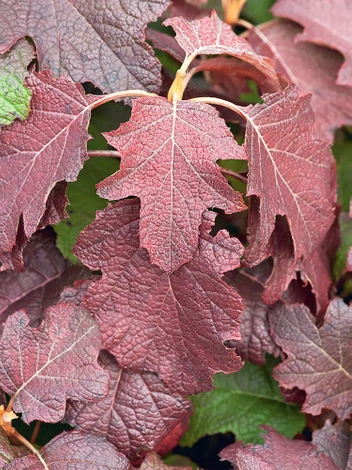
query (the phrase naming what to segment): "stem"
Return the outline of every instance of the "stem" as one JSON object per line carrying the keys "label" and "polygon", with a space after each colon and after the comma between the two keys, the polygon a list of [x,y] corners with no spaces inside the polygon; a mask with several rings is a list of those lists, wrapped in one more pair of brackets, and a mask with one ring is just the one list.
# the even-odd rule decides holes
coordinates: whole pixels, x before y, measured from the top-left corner
{"label": "stem", "polygon": [[129,97],[154,97],[158,95],[152,93],[146,92],[142,90],[126,90],[128,91],[116,92],[107,95],[103,95],[101,98],[94,102],[90,104],[90,109],[94,109],[99,106],[100,106],[105,103],[110,101],[113,100],[121,99]]}
{"label": "stem", "polygon": [[41,424],[41,422],[37,420],[32,434],[31,436],[30,443],[33,444],[34,444],[38,436],[40,430]]}
{"label": "stem", "polygon": [[49,470],[49,468],[43,458],[39,451],[26,439],[19,433],[15,429],[12,435],[16,437],[18,440],[20,442],[29,449],[32,453],[36,455],[37,457],[43,465],[45,469]]}
{"label": "stem", "polygon": [[[121,155],[118,151],[110,150],[96,150],[94,151],[88,151],[88,156],[91,157],[111,157],[121,159]],[[221,172],[225,176],[230,176],[235,178],[247,184],[248,181],[246,177],[241,174],[229,169],[221,167],[219,167]]]}
{"label": "stem", "polygon": [[243,19],[238,19],[236,23],[236,25],[241,26],[247,29],[248,30],[250,30],[254,28],[254,25],[251,23]]}
{"label": "stem", "polygon": [[247,121],[248,117],[244,112],[241,107],[238,106],[228,101],[219,98],[211,97],[199,97],[195,98],[192,98],[187,101],[203,102],[201,103],[203,103],[222,106],[227,108],[233,111],[239,115]]}

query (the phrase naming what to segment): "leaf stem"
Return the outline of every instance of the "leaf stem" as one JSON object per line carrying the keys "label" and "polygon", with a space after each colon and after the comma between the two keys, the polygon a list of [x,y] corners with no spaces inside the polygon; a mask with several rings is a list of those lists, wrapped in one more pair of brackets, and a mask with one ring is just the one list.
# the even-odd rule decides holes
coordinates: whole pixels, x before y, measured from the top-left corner
{"label": "leaf stem", "polygon": [[32,434],[31,436],[30,443],[33,444],[34,444],[38,436],[41,426],[41,421],[39,421],[37,420]]}
{"label": "leaf stem", "polygon": [[[96,150],[92,151],[88,151],[88,155],[90,158],[95,157],[108,157],[121,159],[121,156],[119,152],[114,150]],[[248,181],[246,177],[240,173],[238,173],[232,170],[226,168],[220,167],[220,170],[224,176],[230,176],[235,178],[247,184]]]}
{"label": "leaf stem", "polygon": [[39,451],[23,436],[16,430],[14,429],[12,436],[16,437],[18,440],[20,442],[25,446],[34,454],[35,454],[40,461],[43,465],[45,469],[49,470],[49,468],[43,458]]}
{"label": "leaf stem", "polygon": [[242,117],[247,121],[248,117],[245,112],[244,112],[242,107],[236,105],[226,100],[220,99],[221,98],[209,97],[195,97],[197,98],[192,98],[187,101],[192,101],[215,105],[226,107],[231,110],[233,111]]}
{"label": "leaf stem", "polygon": [[125,90],[127,91],[116,92],[106,95],[102,95],[102,97],[96,101],[92,102],[90,106],[91,109],[94,109],[99,106],[113,100],[121,99],[129,97],[153,97],[157,96],[156,94],[147,92],[142,90]]}

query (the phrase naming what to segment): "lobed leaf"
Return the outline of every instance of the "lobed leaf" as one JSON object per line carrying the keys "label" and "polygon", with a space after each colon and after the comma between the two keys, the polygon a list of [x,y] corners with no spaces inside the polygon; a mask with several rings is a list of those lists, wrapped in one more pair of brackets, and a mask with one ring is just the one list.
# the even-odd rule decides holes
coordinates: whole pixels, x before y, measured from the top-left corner
{"label": "lobed leaf", "polygon": [[211,376],[218,371],[232,372],[241,368],[241,361],[234,351],[222,345],[225,340],[239,337],[238,318],[243,308],[238,294],[220,279],[223,273],[237,267],[243,248],[237,239],[229,237],[226,231],[220,231],[214,239],[208,234],[215,217],[215,213],[206,213],[203,220],[198,249],[193,259],[170,275],[151,263],[148,253],[139,245],[139,200],[129,199],[117,203],[98,213],[96,220],[82,232],[73,253],[84,263],[94,269],[101,269],[104,277],[91,286],[85,297],[84,306],[97,318],[103,341],[103,347],[116,356],[120,366],[140,371],[147,370],[156,372],[172,391],[185,395],[211,389]]}
{"label": "lobed leaf", "polygon": [[21,310],[8,318],[0,342],[0,383],[5,392],[12,396],[13,408],[16,413],[22,413],[23,422],[29,423],[35,419],[47,422],[54,423],[62,419],[65,412],[67,398],[86,401],[104,397],[108,392],[108,374],[96,363],[101,343],[97,324],[87,311],[70,303],[62,302],[47,310],[45,319],[38,328],[30,328],[28,316]]}
{"label": "lobed leaf", "polygon": [[351,412],[352,380],[351,376],[352,370],[351,344],[352,338],[351,308],[346,305],[341,299],[335,299],[330,305],[325,315],[324,325],[318,330],[308,309],[304,305],[279,306],[270,312],[269,322],[274,340],[288,356],[286,360],[275,368],[273,376],[285,388],[297,387],[307,392],[307,398],[303,406],[303,411],[315,415],[320,415],[322,408],[332,409],[341,420],[347,418]]}
{"label": "lobed leaf", "polygon": [[246,155],[234,139],[230,131],[215,109],[208,105],[182,101],[173,104],[161,97],[134,99],[130,122],[121,125],[119,129],[105,134],[109,144],[117,148],[121,155],[120,171],[107,178],[97,186],[99,195],[110,200],[125,198],[133,195],[141,198],[140,238],[142,247],[148,250],[152,263],[157,265],[167,272],[171,272],[192,259],[196,251],[198,242],[198,230],[203,212],[209,207],[218,207],[227,212],[234,212],[244,210],[245,206],[239,193],[232,189],[216,164],[216,160],[234,158],[245,159]]}

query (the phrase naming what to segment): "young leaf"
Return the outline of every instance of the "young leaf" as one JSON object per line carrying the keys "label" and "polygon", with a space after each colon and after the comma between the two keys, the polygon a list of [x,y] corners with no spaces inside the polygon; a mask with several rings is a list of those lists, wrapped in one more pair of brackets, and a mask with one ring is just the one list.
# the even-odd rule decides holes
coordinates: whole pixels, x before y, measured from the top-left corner
{"label": "young leaf", "polygon": [[52,423],[63,419],[67,398],[90,401],[107,395],[108,389],[108,374],[96,364],[100,346],[100,337],[98,328],[93,318],[83,309],[71,304],[62,302],[46,311],[46,317],[38,328],[32,328],[28,325],[29,319],[23,311],[19,311],[8,318],[0,342],[0,383],[5,392],[12,396],[13,408],[16,413],[22,413],[22,420],[28,424],[35,419]]}
{"label": "young leaf", "polygon": [[234,139],[230,131],[215,109],[208,105],[182,101],[172,104],[162,97],[134,99],[130,121],[121,125],[118,130],[104,134],[111,145],[118,149],[121,155],[120,171],[106,179],[98,185],[98,195],[111,200],[121,199],[133,195],[141,198],[141,213],[140,232],[141,246],[148,250],[152,263],[156,264],[166,271],[171,272],[192,259],[196,251],[198,242],[198,228],[201,222],[202,213],[209,207],[218,207],[229,213],[245,210],[241,195],[232,189],[216,164],[217,160],[230,158],[245,159],[246,155]]}
{"label": "young leaf", "polygon": [[302,93],[312,93],[311,105],[315,115],[316,120],[315,124],[316,136],[321,139],[329,142],[333,142],[335,129],[343,125],[352,124],[352,89],[347,86],[340,86],[335,83],[338,71],[343,61],[342,57],[335,51],[312,44],[301,42],[296,43],[295,38],[302,30],[297,24],[287,21],[278,20],[251,31],[248,40],[257,53],[272,59],[275,66],[275,70],[297,85]]}
{"label": "young leaf", "polygon": [[334,169],[334,161],[328,145],[314,138],[313,131],[314,116],[309,103],[309,96],[301,96],[297,88],[292,85],[286,88],[283,93],[268,94],[263,96],[264,104],[240,108],[247,120],[246,143],[249,153],[249,174],[247,194],[260,196],[260,220],[261,246],[266,247],[275,225],[276,215],[286,215],[292,234],[296,260],[303,256],[307,259],[323,240],[334,219],[334,213],[331,198],[331,180]]}
{"label": "young leaf", "polygon": [[290,19],[301,24],[305,28],[303,33],[296,36],[295,41],[307,41],[332,48],[336,49],[343,54],[346,60],[339,71],[337,84],[351,86],[352,84],[352,67],[350,62],[352,58],[352,38],[350,26],[350,20],[352,13],[352,5],[349,1],[340,2],[337,0],[324,0],[304,2],[297,2],[294,0],[278,0],[272,10],[274,15]]}
{"label": "young leaf", "polygon": [[124,455],[117,451],[114,446],[101,437],[94,435],[84,433],[80,431],[71,431],[62,433],[53,439],[40,450],[40,458],[32,454],[15,460],[6,466],[6,470],[72,470],[76,469],[93,470],[131,470],[130,464]]}
{"label": "young leaf", "polygon": [[24,39],[16,44],[9,52],[0,56],[0,125],[10,125],[14,119],[18,118],[22,120],[26,119],[29,113],[29,109],[31,94],[28,88],[24,86],[23,81],[27,74],[27,67],[34,57],[34,48]]}
{"label": "young leaf", "polygon": [[341,421],[333,425],[329,419],[325,423],[323,428],[313,432],[313,442],[317,447],[319,451],[327,455],[335,464],[340,469],[350,469],[347,465],[350,452],[350,429],[347,421]]}
{"label": "young leaf", "polygon": [[148,372],[136,373],[119,367],[114,358],[104,351],[100,355],[100,364],[110,375],[110,391],[108,396],[98,402],[85,404],[81,402],[69,402],[65,420],[70,424],[84,431],[103,436],[136,465],[148,451],[156,450],[158,446],[173,428],[191,413],[191,406],[189,401],[171,393],[156,374]]}
{"label": "young leaf", "polygon": [[214,239],[208,234],[215,217],[215,213],[206,213],[201,229],[198,249],[193,259],[173,273],[169,274],[152,264],[146,250],[140,247],[138,234],[139,230],[139,201],[135,199],[121,201],[97,213],[97,219],[82,232],[73,253],[84,263],[94,269],[102,269],[103,278],[92,285],[85,297],[84,305],[97,319],[103,339],[103,347],[115,355],[121,367],[157,372],[171,390],[184,395],[211,389],[211,376],[218,371],[232,372],[240,369],[242,364],[233,350],[227,348],[222,344],[226,339],[239,338],[238,318],[243,307],[237,293],[223,282],[221,277],[224,272],[236,268],[243,250],[238,240],[221,230]]}
{"label": "young leaf", "polygon": [[238,37],[232,30],[230,26],[221,21],[214,9],[210,17],[206,17],[199,20],[195,20],[190,22],[181,17],[172,18],[165,21],[163,25],[172,26],[176,33],[176,39],[179,44],[186,53],[185,63],[190,64],[196,56],[201,55],[227,54],[240,59],[245,62],[251,64],[265,75],[270,83],[273,91],[279,90],[280,86],[271,61],[267,58],[257,55],[246,40]]}
{"label": "young leaf", "polygon": [[[59,180],[74,181],[86,158],[86,143],[89,137],[87,130],[90,114],[90,108],[82,87],[75,84],[66,77],[54,80],[48,71],[39,74],[34,73],[25,80],[32,93],[30,117],[24,122],[15,121],[11,126],[0,129],[0,172],[1,176],[0,187],[3,196],[0,203],[0,260],[3,264],[2,269],[13,268],[11,252],[16,242],[16,238],[22,218],[25,237],[29,238],[36,230],[45,211],[49,194]],[[50,218],[46,217],[45,222],[50,223]]]}
{"label": "young leaf", "polygon": [[240,442],[230,445],[221,451],[220,456],[223,460],[227,460],[234,464],[238,470],[306,470],[318,469],[321,470],[338,470],[334,463],[325,455],[318,452],[315,446],[308,442],[301,440],[291,440],[281,435],[276,431],[268,426],[261,426],[266,430],[264,446],[258,445],[249,445],[245,446]]}
{"label": "young leaf", "polygon": [[0,324],[4,323],[9,315],[23,308],[32,323],[42,319],[46,308],[56,303],[59,299],[62,289],[77,279],[83,279],[91,276],[90,271],[84,267],[73,267],[69,265],[68,261],[64,259],[55,245],[55,235],[51,232],[47,230],[35,233],[29,243],[24,250],[23,256],[24,262],[24,270],[20,272],[12,270],[8,270],[0,273]]}
{"label": "young leaf", "polygon": [[194,413],[191,418],[188,431],[182,439],[181,444],[185,446],[191,446],[202,437],[209,434],[232,432],[236,435],[236,440],[247,442],[257,443],[262,442],[260,425],[266,422],[288,437],[292,437],[303,429],[305,422],[305,416],[300,413],[297,406],[285,403],[280,393],[278,384],[271,377],[272,365],[258,366],[247,362],[240,371],[230,375],[219,374],[215,376],[214,381],[215,389],[207,393],[203,393],[190,397],[194,407]]}
{"label": "young leaf", "polygon": [[2,35],[0,43],[0,52],[5,52],[20,38],[27,35],[32,37],[37,47],[38,60],[41,70],[50,69],[56,78],[66,73],[76,82],[91,81],[104,92],[135,88],[147,88],[151,91],[157,91],[160,84],[160,66],[150,47],[144,40],[144,30],[148,22],[155,21],[171,2],[167,0],[150,0],[146,1],[134,0],[122,4],[116,0],[106,0],[103,7],[99,2],[73,1],[63,0],[58,3],[49,3],[45,0],[21,4],[15,0],[3,0],[0,9],[0,18],[2,26]]}
{"label": "young leaf", "polygon": [[341,299],[335,299],[330,305],[326,313],[323,326],[319,329],[315,326],[313,318],[307,307],[301,305],[279,306],[270,312],[269,322],[274,340],[288,356],[286,360],[275,368],[273,376],[286,388],[297,387],[307,392],[307,398],[303,406],[303,411],[315,415],[320,414],[323,407],[331,409],[342,419],[348,418],[351,412],[352,368],[352,333],[351,310]]}

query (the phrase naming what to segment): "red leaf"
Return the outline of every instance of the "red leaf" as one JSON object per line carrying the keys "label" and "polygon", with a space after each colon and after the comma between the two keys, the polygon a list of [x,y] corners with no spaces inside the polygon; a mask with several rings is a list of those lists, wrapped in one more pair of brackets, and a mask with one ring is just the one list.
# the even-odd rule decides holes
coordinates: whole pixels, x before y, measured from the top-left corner
{"label": "red leaf", "polygon": [[211,376],[218,371],[229,372],[239,370],[242,363],[233,351],[223,346],[223,341],[239,337],[238,318],[243,307],[236,292],[221,280],[221,276],[225,271],[237,268],[243,248],[236,238],[229,238],[226,231],[220,231],[214,239],[208,233],[215,217],[215,213],[206,213],[201,229],[198,251],[190,262],[170,275],[151,264],[147,251],[140,247],[138,235],[139,225],[139,200],[125,200],[98,212],[96,220],[81,233],[74,251],[81,261],[92,268],[102,270],[104,276],[90,288],[85,298],[85,307],[94,314],[99,324],[103,340],[103,347],[115,355],[120,366],[140,370],[149,370],[157,372],[171,390],[186,395],[211,389]]}
{"label": "red leaf", "polygon": [[15,446],[10,443],[8,438],[4,430],[0,427],[0,464],[2,469],[7,468],[5,464],[9,463],[16,458],[26,455],[30,451],[26,447],[22,446]]}
{"label": "red leaf", "polygon": [[101,437],[84,433],[79,431],[71,431],[62,433],[53,439],[40,450],[41,460],[35,455],[31,455],[15,460],[6,466],[6,470],[45,470],[49,468],[52,470],[71,470],[75,469],[94,470],[130,470],[131,466],[125,456],[117,451],[111,444]]}
{"label": "red leaf", "polygon": [[166,20],[163,24],[167,26],[172,26],[176,33],[176,39],[179,44],[186,53],[186,60],[190,60],[198,55],[202,55],[227,54],[238,58],[245,62],[251,64],[264,74],[274,89],[279,90],[280,86],[271,60],[267,58],[257,55],[249,44],[245,39],[240,38],[232,31],[231,27],[223,22],[218,18],[217,13],[213,9],[211,16],[189,22],[182,17],[173,18]]}
{"label": "red leaf", "polygon": [[287,21],[269,22],[259,29],[255,28],[251,31],[248,40],[256,52],[272,59],[276,70],[298,86],[302,93],[312,92],[311,104],[316,120],[315,128],[317,137],[330,142],[334,140],[334,130],[343,125],[348,125],[352,123],[352,89],[348,87],[343,87],[335,84],[337,73],[343,61],[340,55],[334,51],[308,43],[295,43],[294,38],[303,30],[297,25]]}
{"label": "red leaf", "polygon": [[145,458],[145,459],[140,467],[140,470],[191,470],[191,467],[179,466],[172,466],[167,465],[161,461],[159,457],[154,453],[149,453]]}
{"label": "red leaf", "polygon": [[169,4],[170,0],[131,0],[122,4],[116,0],[105,0],[103,8],[99,1],[89,2],[82,0],[51,2],[44,0],[21,3],[14,0],[5,0],[1,2],[0,15],[2,30],[0,53],[7,51],[19,38],[27,35],[33,38],[37,48],[38,58],[41,70],[48,69],[57,77],[67,72],[75,82],[91,81],[102,90],[106,92],[132,88],[147,88],[151,91],[157,91],[160,84],[160,65],[154,56],[152,49],[144,40],[144,29],[148,23],[156,20]]}
{"label": "red leaf", "polygon": [[68,405],[66,421],[73,426],[77,426],[84,431],[103,436],[131,460],[134,465],[138,465],[141,459],[148,451],[155,450],[172,429],[191,413],[191,406],[189,401],[171,393],[156,374],[148,372],[136,373],[120,368],[114,358],[104,351],[100,356],[99,362],[110,374],[110,391],[108,396],[98,402],[87,404],[80,402],[72,402]]}
{"label": "red leaf", "polygon": [[148,250],[152,262],[168,272],[176,270],[183,264],[191,260],[197,248],[198,240],[198,229],[203,211],[210,207],[217,207],[229,212],[241,211],[245,208],[241,195],[231,188],[215,163],[218,159],[245,158],[244,153],[234,139],[229,129],[212,106],[196,103],[181,101],[171,105],[164,97],[134,99],[131,120],[121,125],[119,129],[105,134],[107,141],[121,152],[121,162],[120,171],[109,177],[98,185],[98,195],[111,200],[121,199],[133,195],[141,198],[141,217],[140,228],[141,246]]}
{"label": "red leaf", "polygon": [[350,451],[350,430],[348,422],[344,421],[340,421],[333,426],[328,418],[323,428],[313,432],[313,442],[317,447],[319,451],[329,456],[338,468],[343,469],[350,468],[347,467]]}
{"label": "red leaf", "polygon": [[302,2],[298,2],[294,0],[278,0],[272,10],[274,15],[287,18],[299,23],[305,28],[304,32],[295,37],[295,41],[307,41],[332,48],[336,49],[342,53],[346,60],[339,72],[337,84],[352,86],[352,67],[350,62],[352,58],[352,38],[350,24],[350,20],[352,16],[352,5],[348,0],[343,2],[327,0],[317,0]]}
{"label": "red leaf", "polygon": [[25,309],[27,315],[32,323],[43,318],[45,309],[58,301],[63,287],[72,283],[76,279],[86,278],[91,275],[89,270],[81,266],[70,266],[68,261],[64,259],[55,244],[55,237],[53,233],[49,231],[40,231],[33,235],[32,239],[24,250],[23,256],[24,260],[24,270],[20,272],[12,270],[8,270],[0,273],[0,323],[5,322],[9,315],[21,309]]}
{"label": "red leaf", "polygon": [[[49,72],[45,71],[39,74],[33,73],[27,80],[27,86],[32,90],[31,111],[29,118],[24,122],[17,121],[10,126],[0,129],[0,171],[1,177],[0,186],[3,197],[0,203],[0,225],[2,229],[0,235],[0,261],[4,263],[1,269],[12,268],[11,254],[22,219],[25,237],[29,238],[36,230],[46,209],[46,204],[50,192],[58,181],[74,181],[87,158],[86,143],[89,137],[87,131],[90,115],[89,104],[80,85],[76,85],[65,76],[53,81]],[[46,217],[45,223],[52,222]]]}
{"label": "red leaf", "polygon": [[260,219],[261,247],[266,246],[273,231],[277,215],[286,215],[291,231],[294,244],[296,260],[303,256],[307,259],[322,241],[334,219],[334,213],[331,198],[331,174],[334,168],[334,161],[328,145],[315,139],[311,132],[315,117],[309,105],[309,96],[301,96],[297,88],[292,85],[286,88],[283,93],[277,93],[263,96],[264,104],[240,108],[247,119],[246,144],[249,150],[249,172],[248,195],[256,195],[260,197]]}
{"label": "red leaf", "polygon": [[315,326],[313,318],[307,308],[301,305],[280,306],[269,313],[269,322],[274,340],[288,356],[286,360],[275,368],[273,376],[284,388],[292,388],[296,386],[307,392],[307,398],[303,406],[303,411],[315,415],[320,414],[323,407],[331,409],[342,419],[348,418],[351,412],[352,381],[351,377],[352,369],[352,325],[351,318],[352,308],[347,306],[341,299],[335,299],[330,305],[326,313],[324,325],[319,329]]}
{"label": "red leaf", "polygon": [[315,446],[308,442],[300,440],[291,440],[281,435],[275,430],[267,426],[261,426],[266,432],[264,446],[250,444],[245,446],[240,442],[230,445],[220,452],[220,457],[224,460],[228,460],[235,465],[238,470],[310,470],[314,469],[325,470],[339,470],[327,456],[318,452]]}
{"label": "red leaf", "polygon": [[27,315],[22,311],[16,313],[9,317],[5,325],[2,337],[0,341],[0,382],[2,387],[8,394],[13,395],[13,407],[16,413],[23,413],[22,418],[27,424],[35,419],[52,423],[63,419],[67,398],[90,401],[105,396],[108,391],[108,374],[100,368],[96,362],[100,347],[100,337],[98,328],[93,318],[84,310],[72,304],[62,302],[47,310],[46,317],[38,328],[32,328],[28,325],[29,321]]}

